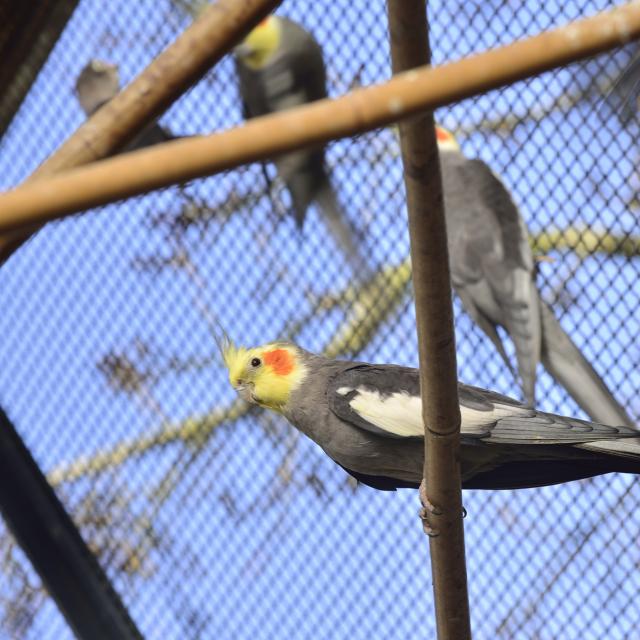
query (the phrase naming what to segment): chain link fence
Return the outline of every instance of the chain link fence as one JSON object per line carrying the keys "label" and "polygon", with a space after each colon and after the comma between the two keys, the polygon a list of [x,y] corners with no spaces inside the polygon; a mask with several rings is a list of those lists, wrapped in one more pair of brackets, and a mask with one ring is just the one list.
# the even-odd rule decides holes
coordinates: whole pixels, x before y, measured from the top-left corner
{"label": "chain link fence", "polygon": [[[257,164],[118,204],[46,227],[0,270],[0,400],[147,638],[435,638],[428,550],[417,516],[418,500],[414,491],[384,493],[357,486],[314,445],[273,414],[240,404],[229,385],[211,333],[211,317],[218,317],[236,341],[250,346],[283,337],[337,357],[417,365],[402,169],[396,132],[389,128],[328,146],[333,185],[369,260],[370,275],[353,272],[313,206],[301,234],[288,214],[290,200],[269,164],[265,174]],[[640,415],[640,286],[637,117],[623,118],[615,100],[603,100],[615,78],[636,52],[631,46],[438,111],[437,120],[455,133],[466,155],[484,159],[507,183],[525,218],[539,262],[538,285],[566,329],[635,421]],[[640,495],[635,477],[610,475],[554,487],[503,492],[463,492],[473,635],[478,639],[638,638],[640,626]],[[194,4],[164,0],[102,3],[82,0],[1,144],[0,179],[4,189],[20,183],[84,121],[72,89],[78,72],[93,56],[117,63],[127,83],[189,23]],[[609,2],[460,1],[428,3],[435,64],[512,41],[609,7]],[[385,4],[362,2],[306,2],[285,3],[280,12],[305,26],[324,47],[330,96],[390,77]],[[61,639],[73,636],[25,557],[2,524],[0,612],[2,638]],[[242,121],[234,64],[227,58],[160,119],[176,135],[208,133]],[[455,301],[460,380],[520,397],[520,389],[495,349]],[[541,369],[537,394],[540,409],[584,417],[575,403]]]}

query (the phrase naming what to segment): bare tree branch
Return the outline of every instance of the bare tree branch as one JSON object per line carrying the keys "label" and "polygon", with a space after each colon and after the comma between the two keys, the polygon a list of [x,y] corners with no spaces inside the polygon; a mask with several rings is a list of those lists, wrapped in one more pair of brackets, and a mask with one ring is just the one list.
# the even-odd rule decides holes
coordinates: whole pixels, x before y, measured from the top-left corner
{"label": "bare tree branch", "polygon": [[209,413],[201,417],[190,418],[176,424],[166,424],[162,426],[154,433],[138,437],[129,441],[125,441],[106,451],[97,453],[88,457],[82,457],[69,464],[63,464],[49,472],[46,477],[54,487],[64,482],[70,482],[89,475],[94,475],[105,470],[122,464],[132,457],[145,453],[152,449],[177,441],[197,443],[205,439],[216,429],[224,423],[237,420],[249,412],[251,406],[237,398],[227,406],[214,409]]}
{"label": "bare tree branch", "polygon": [[534,251],[541,254],[545,254],[555,250],[563,250],[568,249],[573,251],[581,257],[584,257],[598,253],[603,253],[609,255],[619,255],[629,258],[640,256],[640,237],[615,235],[605,231],[597,231],[587,228],[570,227],[562,230],[553,229],[530,236],[531,245]]}

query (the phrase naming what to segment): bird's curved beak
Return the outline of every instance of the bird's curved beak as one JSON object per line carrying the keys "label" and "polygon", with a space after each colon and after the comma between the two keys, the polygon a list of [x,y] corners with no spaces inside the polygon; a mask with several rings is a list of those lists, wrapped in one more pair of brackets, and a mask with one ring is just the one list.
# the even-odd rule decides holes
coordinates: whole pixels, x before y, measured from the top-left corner
{"label": "bird's curved beak", "polygon": [[255,399],[253,395],[253,385],[250,383],[240,383],[233,386],[238,395],[244,400],[251,403],[255,403]]}
{"label": "bird's curved beak", "polygon": [[242,42],[236,46],[232,50],[233,54],[240,59],[245,59],[253,54],[254,52],[253,48],[247,44]]}

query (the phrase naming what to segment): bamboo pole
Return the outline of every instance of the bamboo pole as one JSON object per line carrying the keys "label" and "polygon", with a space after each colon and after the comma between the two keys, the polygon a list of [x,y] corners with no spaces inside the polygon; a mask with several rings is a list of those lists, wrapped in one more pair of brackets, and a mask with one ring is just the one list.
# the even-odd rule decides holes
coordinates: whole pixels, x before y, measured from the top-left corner
{"label": "bamboo pole", "polygon": [[[28,182],[106,157],[124,147],[143,129],[158,118],[166,109],[213,66],[262,19],[279,4],[281,0],[219,0],[207,9],[129,85],[89,119],[51,156],[29,177]],[[0,266],[40,226],[36,224],[9,235],[0,237]]]}
{"label": "bamboo pole", "polygon": [[[425,439],[425,460],[421,493],[428,493],[428,500],[423,500],[423,507],[431,503],[436,506],[424,511],[430,533],[430,551],[438,640],[466,640],[471,638],[465,557],[459,453],[461,416],[458,399],[456,358],[451,287],[441,173],[432,112],[424,112],[414,118],[401,122],[399,126],[407,201],[419,350],[420,382]],[[431,62],[425,0],[387,0],[393,73],[397,74]]]}
{"label": "bamboo pole", "polygon": [[[240,127],[206,137],[180,140],[102,161],[22,186],[0,196],[0,234],[38,224],[93,207],[199,177],[214,174],[246,163],[269,158],[288,151],[321,144],[380,127],[428,109],[433,109],[534,75],[549,69],[585,58],[640,37],[640,0],[510,45],[435,68],[423,68],[402,73],[384,84],[357,90],[337,100],[326,99],[309,105],[255,119]],[[233,4],[236,0],[220,0]]]}

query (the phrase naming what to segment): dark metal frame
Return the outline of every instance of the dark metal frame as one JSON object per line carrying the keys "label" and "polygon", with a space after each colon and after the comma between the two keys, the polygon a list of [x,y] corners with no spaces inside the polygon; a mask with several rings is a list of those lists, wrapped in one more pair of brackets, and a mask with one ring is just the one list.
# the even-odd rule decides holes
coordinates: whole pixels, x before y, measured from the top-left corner
{"label": "dark metal frame", "polygon": [[115,590],[47,480],[4,411],[0,407],[0,510],[9,528],[25,552],[78,639],[97,640],[130,640],[143,638]]}

